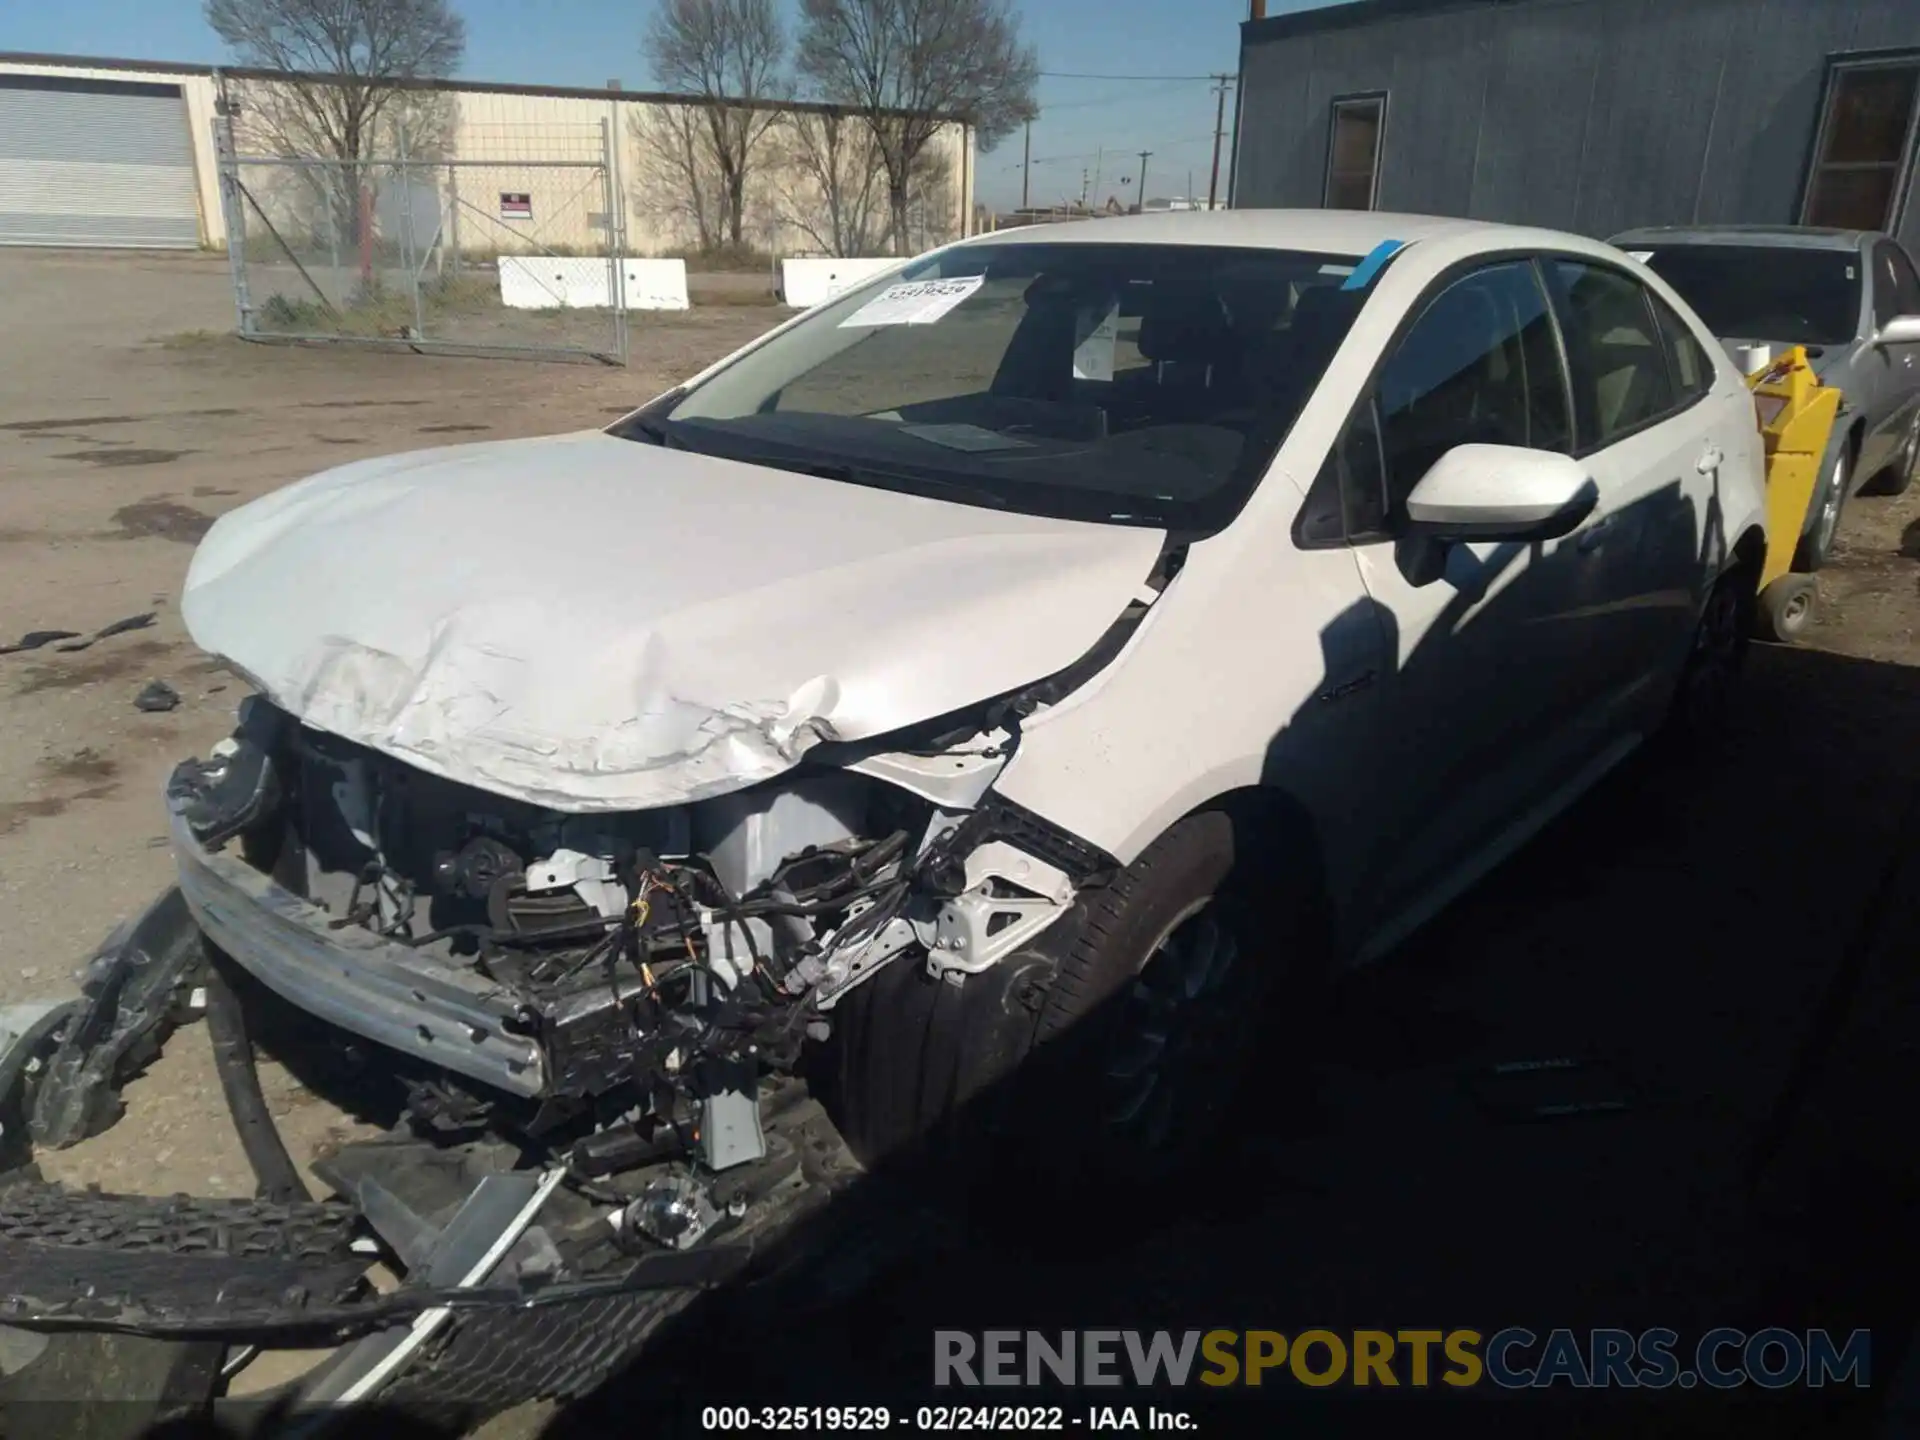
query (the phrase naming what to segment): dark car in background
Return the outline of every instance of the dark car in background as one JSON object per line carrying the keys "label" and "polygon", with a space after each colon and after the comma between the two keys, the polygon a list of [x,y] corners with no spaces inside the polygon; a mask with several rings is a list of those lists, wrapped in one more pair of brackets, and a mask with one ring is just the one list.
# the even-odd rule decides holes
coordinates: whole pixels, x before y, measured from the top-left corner
{"label": "dark car in background", "polygon": [[1799,548],[1798,568],[1816,570],[1827,558],[1843,507],[1853,494],[1870,488],[1880,493],[1900,493],[1910,485],[1920,458],[1920,275],[1902,246],[1886,234],[1801,228],[1702,227],[1641,229],[1618,235],[1609,242],[1643,262],[1673,286],[1731,352],[1746,346],[1806,346],[1821,381],[1842,390],[1843,403]]}

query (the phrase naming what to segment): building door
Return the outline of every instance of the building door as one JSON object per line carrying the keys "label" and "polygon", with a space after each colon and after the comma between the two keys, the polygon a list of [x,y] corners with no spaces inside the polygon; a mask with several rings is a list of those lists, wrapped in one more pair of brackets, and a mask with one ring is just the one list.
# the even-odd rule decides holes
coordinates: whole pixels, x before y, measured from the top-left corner
{"label": "building door", "polygon": [[97,81],[64,76],[0,75],[0,244],[53,246],[195,248],[201,235],[193,150],[183,97],[178,86]]}

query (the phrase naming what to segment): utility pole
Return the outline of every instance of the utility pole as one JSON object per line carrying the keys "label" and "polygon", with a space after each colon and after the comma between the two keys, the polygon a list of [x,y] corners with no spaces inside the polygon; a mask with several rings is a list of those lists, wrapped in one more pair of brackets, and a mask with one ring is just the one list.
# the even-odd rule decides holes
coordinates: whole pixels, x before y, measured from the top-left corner
{"label": "utility pole", "polygon": [[1101,187],[1101,181],[1104,153],[1103,147],[1097,147],[1092,187],[1092,193],[1096,198]]}
{"label": "utility pole", "polygon": [[1231,77],[1224,74],[1216,74],[1213,78],[1216,83],[1216,129],[1214,137],[1208,200],[1208,210],[1212,210],[1216,203],[1218,184],[1220,156],[1224,132],[1224,104]]}
{"label": "utility pole", "polygon": [[1031,120],[1025,123],[1024,132],[1022,172],[1022,211],[1029,207],[1029,188],[1031,140]]}
{"label": "utility pole", "polygon": [[1144,201],[1147,161],[1153,152],[1147,151],[1138,152],[1141,164],[1138,178],[1136,208],[1137,213],[1144,214]]}

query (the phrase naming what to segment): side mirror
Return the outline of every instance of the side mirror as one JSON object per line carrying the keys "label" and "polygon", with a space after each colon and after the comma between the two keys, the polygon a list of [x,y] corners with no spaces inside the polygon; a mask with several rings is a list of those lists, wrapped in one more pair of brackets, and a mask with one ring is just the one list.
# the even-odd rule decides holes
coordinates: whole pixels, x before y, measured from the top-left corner
{"label": "side mirror", "polygon": [[1920,343],[1920,315],[1907,314],[1895,317],[1879,330],[1873,340],[1876,345],[1912,344]]}
{"label": "side mirror", "polygon": [[1415,486],[1405,502],[1409,532],[1447,541],[1516,541],[1553,539],[1570,533],[1593,511],[1598,499],[1597,488],[1579,463],[1564,454],[1507,446],[1468,443],[1446,453]]}

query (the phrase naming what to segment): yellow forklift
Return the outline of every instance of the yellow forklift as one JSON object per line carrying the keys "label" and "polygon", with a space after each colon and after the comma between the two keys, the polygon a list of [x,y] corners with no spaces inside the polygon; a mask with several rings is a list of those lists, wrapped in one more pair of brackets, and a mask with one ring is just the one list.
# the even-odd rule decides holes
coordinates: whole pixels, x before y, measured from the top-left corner
{"label": "yellow forklift", "polygon": [[1760,578],[1756,625],[1760,638],[1789,644],[1798,638],[1812,621],[1818,599],[1815,576],[1793,570],[1793,560],[1818,481],[1842,398],[1840,390],[1822,384],[1810,365],[1804,348],[1796,345],[1749,375],[1765,447],[1767,470],[1768,546]]}

